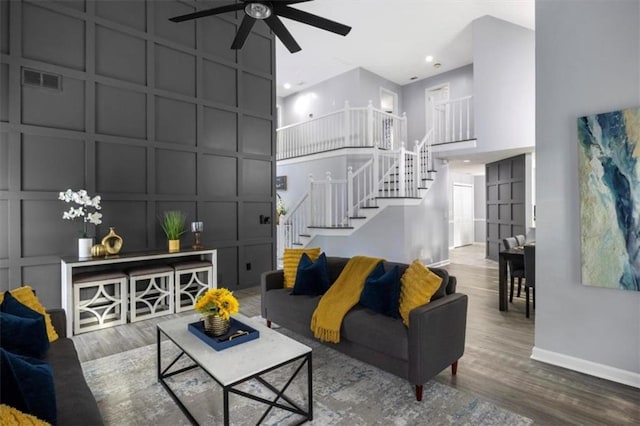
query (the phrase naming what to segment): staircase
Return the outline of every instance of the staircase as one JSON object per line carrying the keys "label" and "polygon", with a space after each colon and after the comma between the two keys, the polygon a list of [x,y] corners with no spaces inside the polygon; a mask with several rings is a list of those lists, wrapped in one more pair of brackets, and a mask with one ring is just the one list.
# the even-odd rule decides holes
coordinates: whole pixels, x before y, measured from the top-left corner
{"label": "staircase", "polygon": [[[277,157],[279,161],[305,156],[316,155],[320,156],[329,151],[356,148],[359,155],[366,155],[369,159],[355,170],[348,166],[346,179],[335,179],[329,171],[320,180],[309,174],[307,191],[280,220],[278,228],[278,247],[306,247],[316,235],[351,235],[376,215],[388,206],[410,206],[420,204],[436,178],[437,173],[433,160],[433,146],[452,134],[469,135],[469,105],[466,109],[465,131],[458,129],[443,132],[453,121],[463,125],[462,118],[455,120],[445,112],[464,110],[459,106],[462,100],[453,100],[457,108],[448,107],[444,103],[437,105],[439,119],[421,141],[416,141],[411,148],[406,148],[406,116],[397,116],[374,108],[371,103],[365,108],[351,108],[347,102],[342,109],[309,121],[284,127],[277,130]],[[436,134],[441,135],[440,140],[434,139]]]}

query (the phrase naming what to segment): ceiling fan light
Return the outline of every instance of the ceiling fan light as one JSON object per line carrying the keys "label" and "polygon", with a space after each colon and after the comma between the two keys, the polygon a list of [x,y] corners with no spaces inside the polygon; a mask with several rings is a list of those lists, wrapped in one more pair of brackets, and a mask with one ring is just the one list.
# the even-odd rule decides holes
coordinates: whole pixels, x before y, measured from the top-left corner
{"label": "ceiling fan light", "polygon": [[270,6],[266,4],[258,2],[251,2],[253,3],[248,3],[245,7],[246,14],[255,19],[261,19],[259,20],[265,19],[271,16],[272,10]]}

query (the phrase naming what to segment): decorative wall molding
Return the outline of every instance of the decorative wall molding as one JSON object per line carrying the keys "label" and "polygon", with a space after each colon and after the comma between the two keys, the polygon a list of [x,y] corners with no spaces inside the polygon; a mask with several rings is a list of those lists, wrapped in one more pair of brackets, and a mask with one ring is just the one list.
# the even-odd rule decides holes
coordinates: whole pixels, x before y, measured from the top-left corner
{"label": "decorative wall molding", "polygon": [[640,373],[637,373],[582,359],[563,354],[534,347],[532,351],[531,359],[553,365],[587,374],[608,380],[638,388],[640,388]]}

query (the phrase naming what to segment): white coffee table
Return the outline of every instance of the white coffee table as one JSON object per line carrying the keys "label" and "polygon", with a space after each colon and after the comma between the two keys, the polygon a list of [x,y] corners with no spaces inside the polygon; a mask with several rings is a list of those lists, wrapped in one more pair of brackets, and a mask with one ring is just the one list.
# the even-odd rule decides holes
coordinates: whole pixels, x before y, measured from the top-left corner
{"label": "white coffee table", "polygon": [[[313,419],[312,390],[312,349],[267,327],[259,322],[238,314],[233,317],[259,331],[259,338],[219,351],[213,349],[188,330],[188,324],[196,321],[201,317],[195,314],[157,324],[157,366],[158,380],[188,418],[192,424],[199,424],[184,404],[167,384],[165,378],[197,368],[201,368],[223,388],[223,419],[225,425],[229,425],[229,392],[263,403],[268,406],[259,423],[267,416],[274,406],[300,415],[304,417],[300,424]],[[305,411],[284,394],[287,388],[306,363],[307,368],[308,386],[308,405]],[[265,380],[260,375],[296,361],[303,360],[286,384],[280,390]],[[256,380],[275,393],[275,399],[270,400],[235,389],[238,385],[252,379]],[[182,352],[163,370],[161,352],[162,335],[166,336]],[[183,355],[187,355],[195,364],[171,371],[173,366]],[[278,402],[282,399],[288,405]]]}

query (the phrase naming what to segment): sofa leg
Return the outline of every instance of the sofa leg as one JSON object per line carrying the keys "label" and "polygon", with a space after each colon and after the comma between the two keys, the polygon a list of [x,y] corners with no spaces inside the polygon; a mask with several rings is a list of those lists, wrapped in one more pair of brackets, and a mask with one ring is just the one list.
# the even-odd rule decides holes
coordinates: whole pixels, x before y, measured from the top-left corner
{"label": "sofa leg", "polygon": [[423,393],[423,385],[417,385],[415,386],[416,400],[418,401],[422,401]]}
{"label": "sofa leg", "polygon": [[452,375],[456,375],[457,373],[458,361],[456,361],[451,365]]}
{"label": "sofa leg", "polygon": [[271,328],[271,322],[270,320],[266,320],[266,326],[269,328]]}

